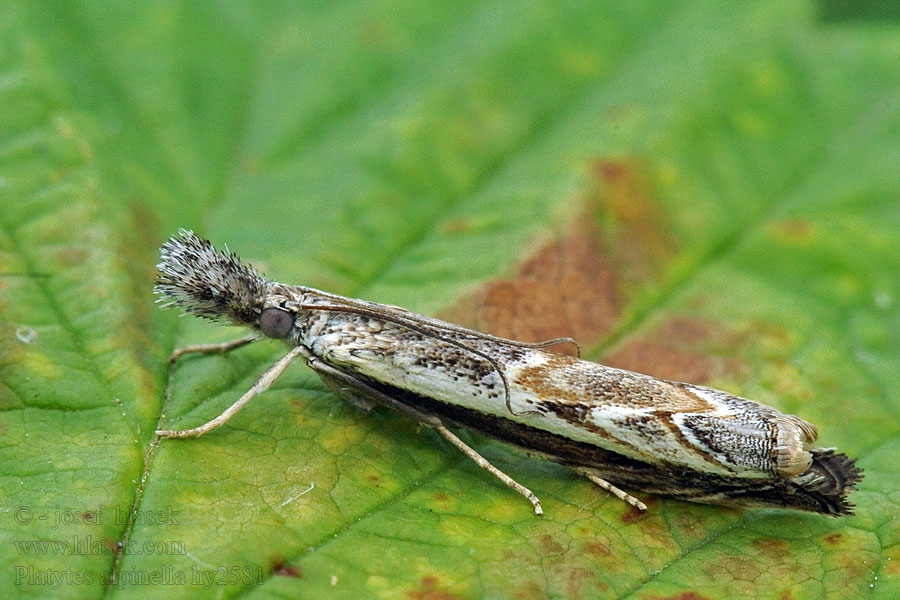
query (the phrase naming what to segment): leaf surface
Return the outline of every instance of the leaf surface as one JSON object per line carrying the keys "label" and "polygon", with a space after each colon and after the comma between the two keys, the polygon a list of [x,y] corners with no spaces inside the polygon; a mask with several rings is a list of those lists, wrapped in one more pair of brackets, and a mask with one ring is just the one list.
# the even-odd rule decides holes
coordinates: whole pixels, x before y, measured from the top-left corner
{"label": "leaf surface", "polygon": [[[571,5],[461,1],[428,6],[390,1],[275,4],[232,3],[3,2],[0,11],[0,467],[0,586],[9,597],[361,598],[895,598],[900,592],[900,487],[895,458],[900,452],[900,177],[900,47],[897,22],[822,21],[811,3],[648,2]],[[704,506],[641,495],[651,510],[642,516],[564,469],[468,433],[463,438],[543,499],[544,517],[425,428],[386,410],[362,413],[340,401],[299,363],[222,428],[200,439],[151,443],[157,426],[192,428],[228,407],[284,349],[267,340],[223,356],[190,357],[170,370],[165,359],[176,345],[237,338],[239,331],[157,310],[150,293],[159,244],[179,227],[192,228],[254,263],[275,279],[402,306],[524,340],[574,334],[588,358],[665,377],[713,385],[802,416],[819,425],[821,442],[858,458],[866,476],[854,497],[858,515],[846,518]]]}

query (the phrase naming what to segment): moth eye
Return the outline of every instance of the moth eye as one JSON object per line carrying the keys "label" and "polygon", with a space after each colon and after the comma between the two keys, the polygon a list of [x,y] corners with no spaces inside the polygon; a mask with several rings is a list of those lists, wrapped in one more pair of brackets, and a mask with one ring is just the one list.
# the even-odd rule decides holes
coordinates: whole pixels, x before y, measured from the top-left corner
{"label": "moth eye", "polygon": [[277,339],[283,339],[289,334],[294,324],[294,318],[292,314],[279,308],[268,308],[263,310],[259,318],[259,324],[262,331],[266,336]]}

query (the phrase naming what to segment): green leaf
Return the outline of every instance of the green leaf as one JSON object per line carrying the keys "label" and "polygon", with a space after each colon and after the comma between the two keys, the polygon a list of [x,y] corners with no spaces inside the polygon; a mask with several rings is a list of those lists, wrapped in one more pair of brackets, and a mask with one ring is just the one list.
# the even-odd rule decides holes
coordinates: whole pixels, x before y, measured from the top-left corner
{"label": "green leaf", "polygon": [[[800,1],[572,3],[471,1],[419,4],[391,1],[357,3],[1,2],[0,7],[0,511],[0,585],[5,597],[368,598],[894,598],[900,595],[900,421],[900,110],[898,23],[819,22],[815,5]],[[488,329],[548,337],[575,333],[590,359],[721,387],[802,416],[820,427],[820,442],[857,457],[866,475],[854,497],[858,514],[847,518],[697,505],[639,494],[651,507],[643,516],[568,471],[471,434],[463,438],[543,499],[544,517],[425,428],[389,411],[360,412],[339,400],[300,363],[223,427],[201,438],[152,444],[157,426],[198,426],[230,405],[284,349],[267,340],[223,356],[189,357],[170,370],[165,359],[175,346],[234,338],[241,332],[158,310],[150,296],[158,245],[180,226],[193,229],[249,259],[273,278],[455,318]]]}

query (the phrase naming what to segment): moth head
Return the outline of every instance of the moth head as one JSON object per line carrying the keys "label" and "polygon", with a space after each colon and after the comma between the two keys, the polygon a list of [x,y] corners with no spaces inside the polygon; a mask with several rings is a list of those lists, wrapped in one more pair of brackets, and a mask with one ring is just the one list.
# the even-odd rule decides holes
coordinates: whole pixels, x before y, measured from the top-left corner
{"label": "moth head", "polygon": [[278,339],[283,339],[287,337],[293,329],[295,321],[295,314],[287,310],[277,307],[270,307],[264,309],[261,313],[259,319],[259,327],[263,334],[271,338]]}
{"label": "moth head", "polygon": [[294,329],[298,314],[298,297],[290,287],[279,283],[272,283],[268,291],[266,302],[258,318],[257,328],[266,336],[275,339],[284,339],[290,337]]}
{"label": "moth head", "polygon": [[160,261],[157,267],[159,272],[154,289],[164,308],[175,306],[183,308],[185,312],[215,320],[227,320],[237,324],[256,328],[261,326],[260,319],[270,282],[252,268],[244,265],[235,254],[216,250],[209,241],[201,238],[191,231],[182,229],[178,234],[164,243],[160,250]]}

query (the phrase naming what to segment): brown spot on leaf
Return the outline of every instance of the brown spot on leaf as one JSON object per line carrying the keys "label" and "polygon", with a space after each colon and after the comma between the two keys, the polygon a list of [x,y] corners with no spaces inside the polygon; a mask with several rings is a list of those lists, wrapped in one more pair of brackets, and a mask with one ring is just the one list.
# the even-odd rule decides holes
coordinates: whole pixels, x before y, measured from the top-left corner
{"label": "brown spot on leaf", "polygon": [[417,589],[407,591],[407,597],[411,600],[458,600],[460,597],[456,595],[439,589],[439,581],[437,577],[433,576],[424,576],[421,580]]}
{"label": "brown spot on leaf", "polygon": [[[580,340],[592,341],[609,331],[618,312],[618,300],[614,270],[601,246],[590,217],[578,220],[567,235],[544,246],[521,266],[512,278],[490,282],[445,312],[443,317],[502,337],[527,341],[538,341],[555,337],[570,336]],[[573,355],[574,350],[565,344],[558,348]]]}
{"label": "brown spot on leaf", "polygon": [[783,591],[779,596],[779,600],[795,600],[795,597],[788,591]]}
{"label": "brown spot on leaf", "polygon": [[842,533],[834,533],[829,535],[825,539],[826,543],[832,546],[836,545],[842,538]]}
{"label": "brown spot on leaf", "polygon": [[709,320],[675,316],[668,319],[658,327],[657,332],[660,336],[669,339],[676,339],[686,344],[695,344],[711,340],[720,345],[729,345],[736,341],[734,335],[725,331],[715,323]]}
{"label": "brown spot on leaf", "polygon": [[449,510],[449,505],[450,497],[445,493],[439,492],[432,495],[432,506],[437,510],[441,511],[445,511]]}
{"label": "brown spot on leaf", "polygon": [[[520,265],[511,277],[488,282],[475,292],[444,312],[441,318],[499,336],[524,341],[538,341],[569,335],[585,345],[594,343],[610,332],[620,314],[624,300],[640,286],[653,279],[675,252],[674,244],[656,208],[649,184],[641,169],[624,160],[597,160],[591,167],[591,186],[584,197],[585,209],[562,234],[546,243]],[[560,352],[574,355],[574,349],[567,344],[554,348]]]}
{"label": "brown spot on leaf", "polygon": [[848,553],[838,553],[838,561],[843,572],[841,576],[849,580],[856,580],[871,576],[870,566],[864,561],[860,561],[859,558]]}
{"label": "brown spot on leaf", "polygon": [[787,541],[771,538],[760,538],[752,541],[752,546],[764,556],[778,562],[782,561],[789,554],[789,545]]}
{"label": "brown spot on leaf", "polygon": [[281,556],[279,555],[272,560],[272,573],[275,575],[293,578],[302,578],[302,569],[300,566],[287,564]]}
{"label": "brown spot on leaf", "polygon": [[598,557],[610,555],[611,551],[607,545],[597,541],[590,541],[585,544],[585,551],[590,554]]}
{"label": "brown spot on leaf", "polygon": [[549,535],[545,535],[540,538],[539,542],[543,555],[561,554],[566,550],[559,542]]}
{"label": "brown spot on leaf", "polygon": [[[620,519],[623,524],[629,524],[633,523],[637,521],[645,515],[645,512],[641,511],[634,506],[628,505],[627,510],[621,515]],[[649,510],[649,504],[648,506],[648,512]]]}
{"label": "brown spot on leaf", "polygon": [[733,352],[733,348],[740,341],[739,337],[711,321],[684,317],[673,317],[666,320],[646,337],[651,339],[630,339],[604,358],[604,362],[611,366],[652,375],[658,378],[702,384],[724,375],[739,375],[743,373],[743,366],[737,359],[721,355]]}
{"label": "brown spot on leaf", "polygon": [[302,571],[299,566],[291,565],[283,565],[273,571],[275,575],[283,576],[293,578],[302,578]]}
{"label": "brown spot on leaf", "polygon": [[621,182],[627,178],[627,170],[624,162],[612,160],[597,160],[594,164],[595,171],[602,179],[611,184]]}
{"label": "brown spot on leaf", "polygon": [[704,356],[679,350],[660,343],[641,340],[632,340],[613,353],[607,356],[604,362],[611,366],[653,375],[658,378],[697,383],[703,383],[711,379],[714,368],[714,364],[712,360]]}

